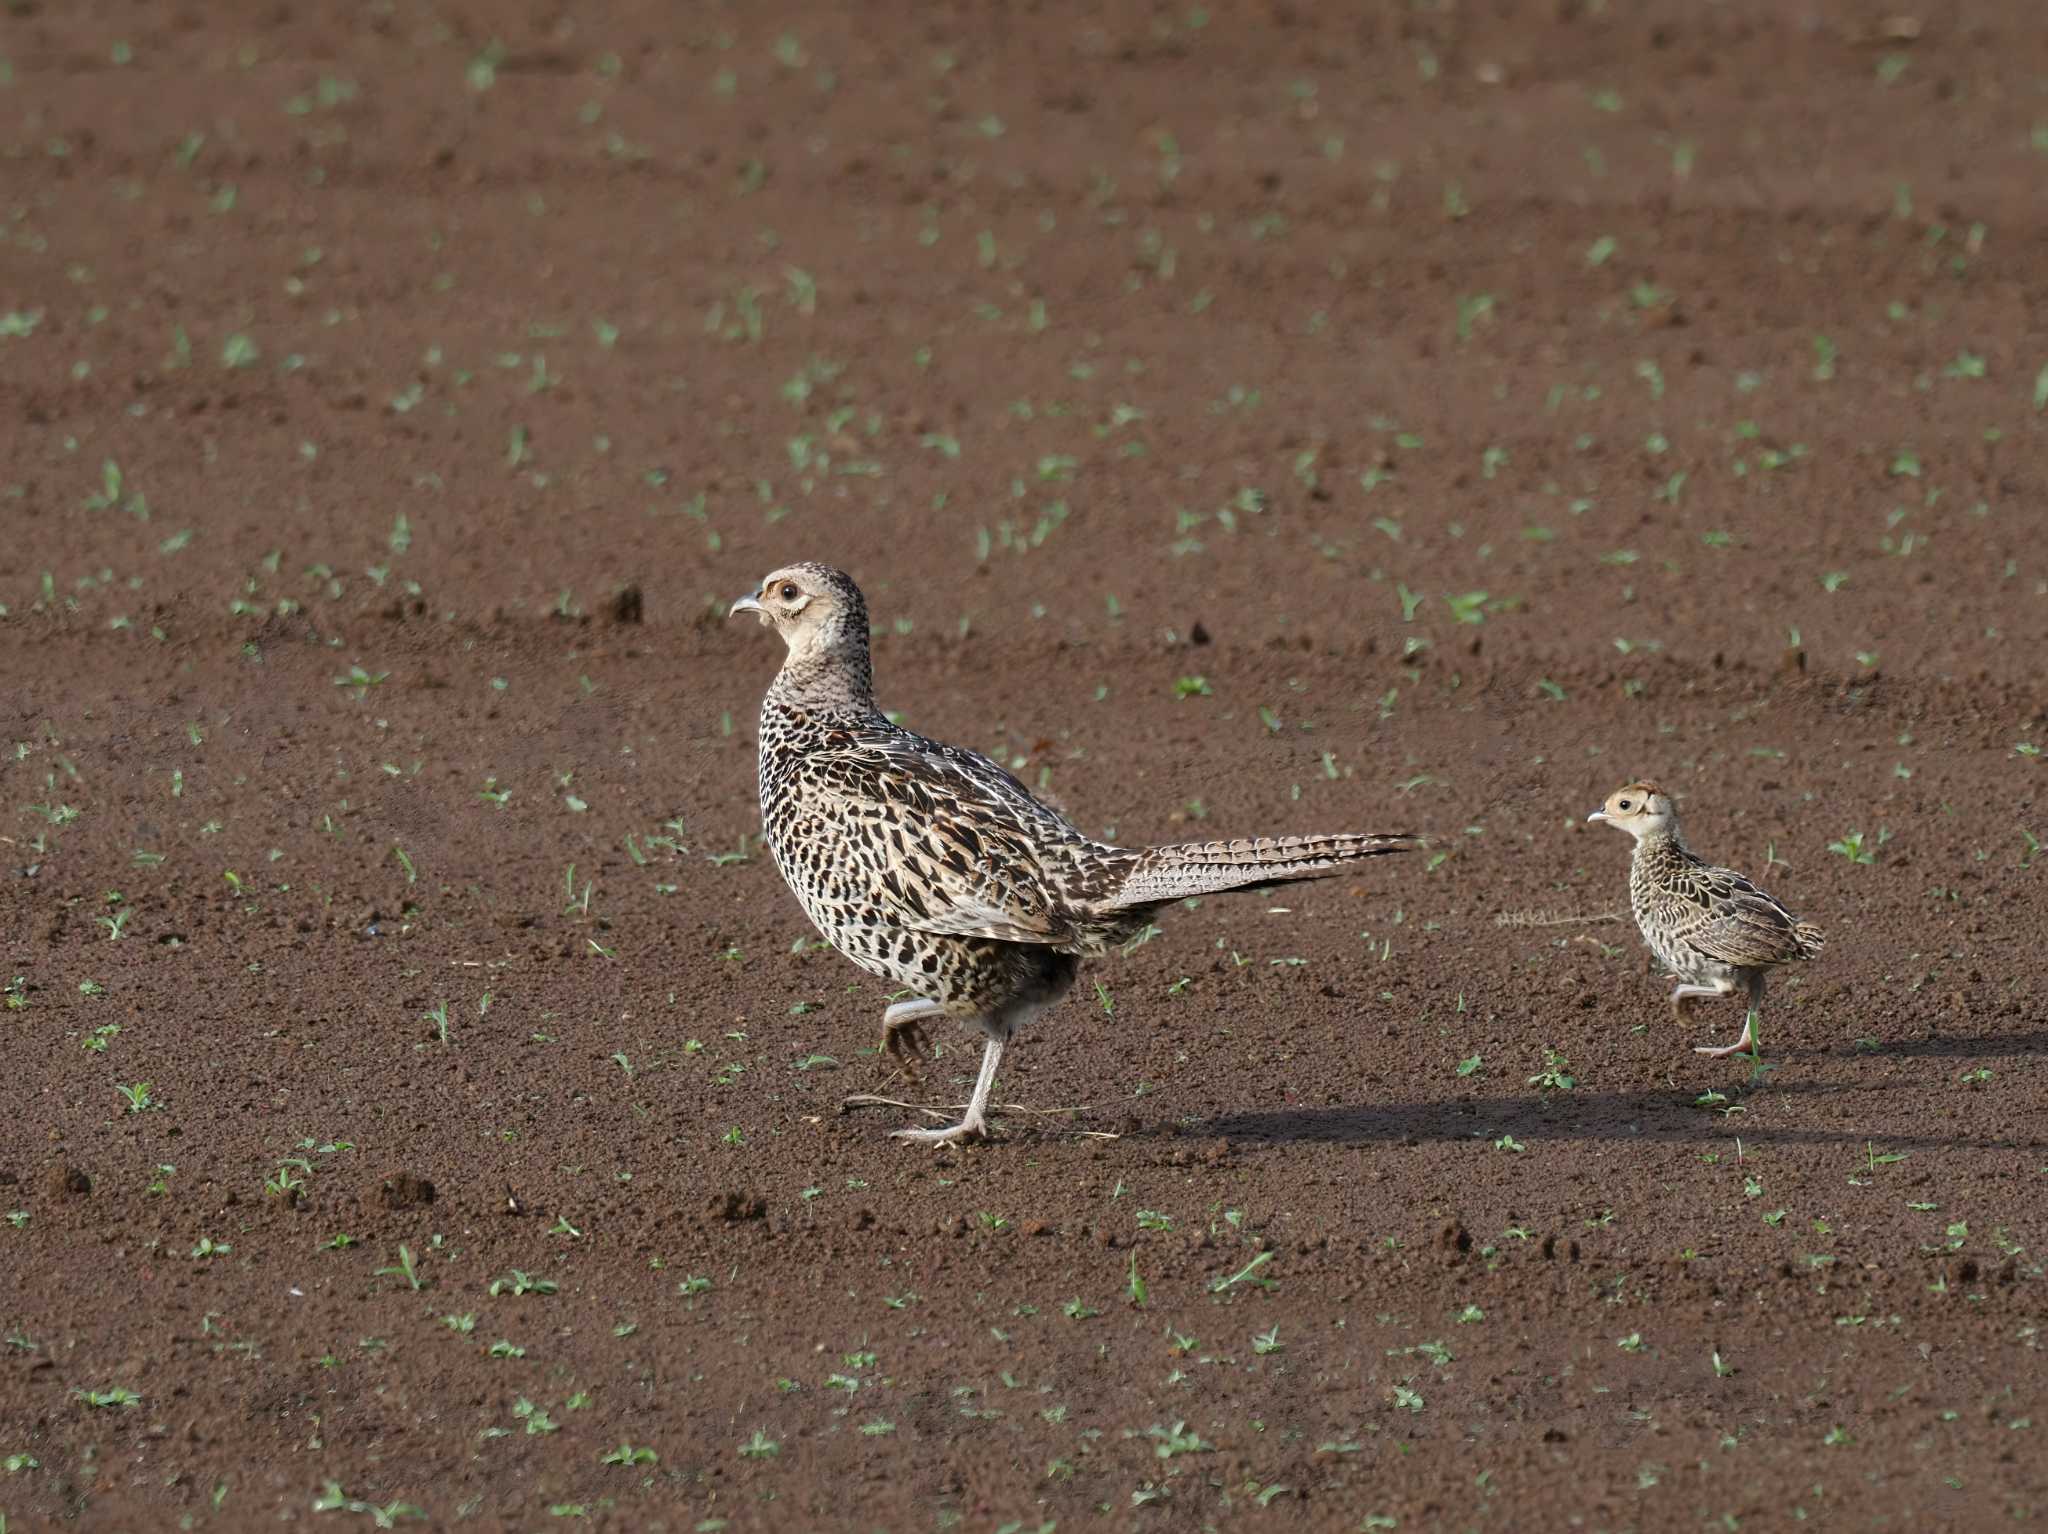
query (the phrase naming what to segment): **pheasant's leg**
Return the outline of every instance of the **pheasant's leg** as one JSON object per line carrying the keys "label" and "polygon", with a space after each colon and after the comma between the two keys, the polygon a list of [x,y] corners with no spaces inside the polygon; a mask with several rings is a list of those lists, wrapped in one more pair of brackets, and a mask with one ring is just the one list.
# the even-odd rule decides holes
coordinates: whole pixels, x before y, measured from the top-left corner
{"label": "pheasant's leg", "polygon": [[895,1058],[899,1065],[914,1078],[917,1074],[916,1061],[930,1059],[930,1042],[921,1020],[942,1013],[943,1007],[937,1002],[921,997],[891,1004],[885,1011],[882,1052]]}
{"label": "pheasant's leg", "polygon": [[1000,1039],[992,1035],[987,1040],[970,1104],[961,1123],[943,1130],[907,1129],[896,1131],[895,1138],[922,1144],[936,1145],[987,1137],[985,1111],[1004,1046]]}
{"label": "pheasant's leg", "polygon": [[1724,985],[1680,985],[1671,994],[1671,1011],[1681,1018],[1686,1015],[1686,1005],[1697,995],[1712,997],[1719,995],[1729,995],[1729,988]]}
{"label": "pheasant's leg", "polygon": [[[1698,1052],[1718,1057],[1748,1051],[1753,1065],[1760,1070],[1760,1015],[1765,989],[1765,973],[1760,969],[1737,971],[1736,977],[1746,994],[1747,1009],[1743,1034],[1736,1044],[1722,1048],[1706,1048]],[[1735,984],[1729,982],[1728,989],[1732,992]]]}
{"label": "pheasant's leg", "polygon": [[1729,993],[1721,987],[1707,985],[1679,984],[1670,995],[1674,1018],[1681,1023],[1686,1022],[1686,1003],[1693,998],[1716,998]]}
{"label": "pheasant's leg", "polygon": [[1741,1036],[1734,1045],[1720,1047],[1696,1046],[1697,1053],[1716,1058],[1746,1052],[1754,1058],[1760,1058],[1760,1042],[1757,1029],[1759,1018],[1758,1010],[1752,1005],[1746,1016],[1745,1026]]}
{"label": "pheasant's leg", "polygon": [[1695,999],[1718,999],[1733,994],[1735,987],[1731,982],[1718,980],[1707,984],[1684,982],[1678,984],[1671,994],[1670,999],[1674,1019],[1682,1025],[1688,1023],[1688,1004]]}

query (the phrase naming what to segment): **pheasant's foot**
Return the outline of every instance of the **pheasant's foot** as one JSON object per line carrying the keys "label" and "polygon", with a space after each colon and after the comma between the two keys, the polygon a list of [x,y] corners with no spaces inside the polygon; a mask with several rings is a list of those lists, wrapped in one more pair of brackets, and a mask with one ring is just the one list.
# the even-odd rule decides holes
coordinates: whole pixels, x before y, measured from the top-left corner
{"label": "pheasant's foot", "polygon": [[1754,1061],[1760,1059],[1760,1039],[1758,1035],[1756,1014],[1753,1010],[1746,1019],[1743,1034],[1734,1045],[1717,1047],[1697,1046],[1695,1052],[1709,1057],[1718,1058],[1747,1052]]}
{"label": "pheasant's foot", "polygon": [[914,1081],[920,1077],[919,1066],[932,1063],[931,1040],[920,1018],[908,1017],[886,1022],[880,1051],[895,1060],[899,1068]]}
{"label": "pheasant's foot", "polygon": [[936,1146],[987,1137],[985,1114],[993,1083],[1004,1048],[1003,1037],[991,1033],[986,1039],[974,1089],[961,1122],[949,1128],[936,1130],[914,1128],[897,1131],[895,1137],[910,1142]]}
{"label": "pheasant's foot", "polygon": [[978,1116],[970,1116],[960,1123],[945,1129],[908,1128],[894,1132],[893,1138],[907,1142],[935,1146],[989,1138],[985,1121]]}

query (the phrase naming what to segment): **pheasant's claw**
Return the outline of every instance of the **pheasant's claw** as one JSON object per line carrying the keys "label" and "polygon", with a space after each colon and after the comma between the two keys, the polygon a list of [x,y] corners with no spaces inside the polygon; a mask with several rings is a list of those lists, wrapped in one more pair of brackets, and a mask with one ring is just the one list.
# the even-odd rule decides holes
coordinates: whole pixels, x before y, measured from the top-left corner
{"label": "pheasant's claw", "polygon": [[932,1061],[930,1038],[919,1019],[902,1019],[885,1025],[881,1051],[894,1059],[900,1068],[913,1078],[918,1077],[920,1064],[928,1064]]}
{"label": "pheasant's claw", "polygon": [[963,1122],[945,1129],[909,1128],[895,1131],[892,1137],[905,1142],[935,1146],[973,1141],[982,1141],[990,1138],[985,1121],[978,1117],[971,1116]]}

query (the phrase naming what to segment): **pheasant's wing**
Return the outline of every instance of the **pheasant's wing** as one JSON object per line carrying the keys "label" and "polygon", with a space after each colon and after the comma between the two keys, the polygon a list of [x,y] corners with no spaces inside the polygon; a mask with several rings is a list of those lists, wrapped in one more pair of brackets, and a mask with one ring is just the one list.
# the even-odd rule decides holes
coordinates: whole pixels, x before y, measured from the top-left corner
{"label": "pheasant's wing", "polygon": [[873,850],[870,896],[902,927],[936,935],[988,938],[1015,943],[1062,946],[1075,940],[1074,923],[1062,904],[1053,866],[1067,864],[1094,844],[997,764],[978,754],[896,730],[836,734],[804,760],[805,798],[843,835]]}
{"label": "pheasant's wing", "polygon": [[1709,958],[1740,967],[1755,968],[1784,963],[1801,956],[1795,933],[1796,919],[1772,897],[1731,869],[1701,868],[1688,893],[1697,915],[1682,933],[1683,941]]}

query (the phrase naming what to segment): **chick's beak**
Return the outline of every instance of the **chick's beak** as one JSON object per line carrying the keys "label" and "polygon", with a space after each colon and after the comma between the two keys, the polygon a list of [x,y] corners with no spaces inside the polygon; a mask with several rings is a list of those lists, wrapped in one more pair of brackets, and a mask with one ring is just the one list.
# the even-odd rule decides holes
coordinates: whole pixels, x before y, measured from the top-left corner
{"label": "chick's beak", "polygon": [[1587,817],[1588,822],[1606,821],[1608,817],[1604,809],[1597,809]]}
{"label": "chick's beak", "polygon": [[766,610],[754,594],[742,596],[731,603],[728,610],[728,618],[747,612],[751,612],[765,619],[767,615]]}

